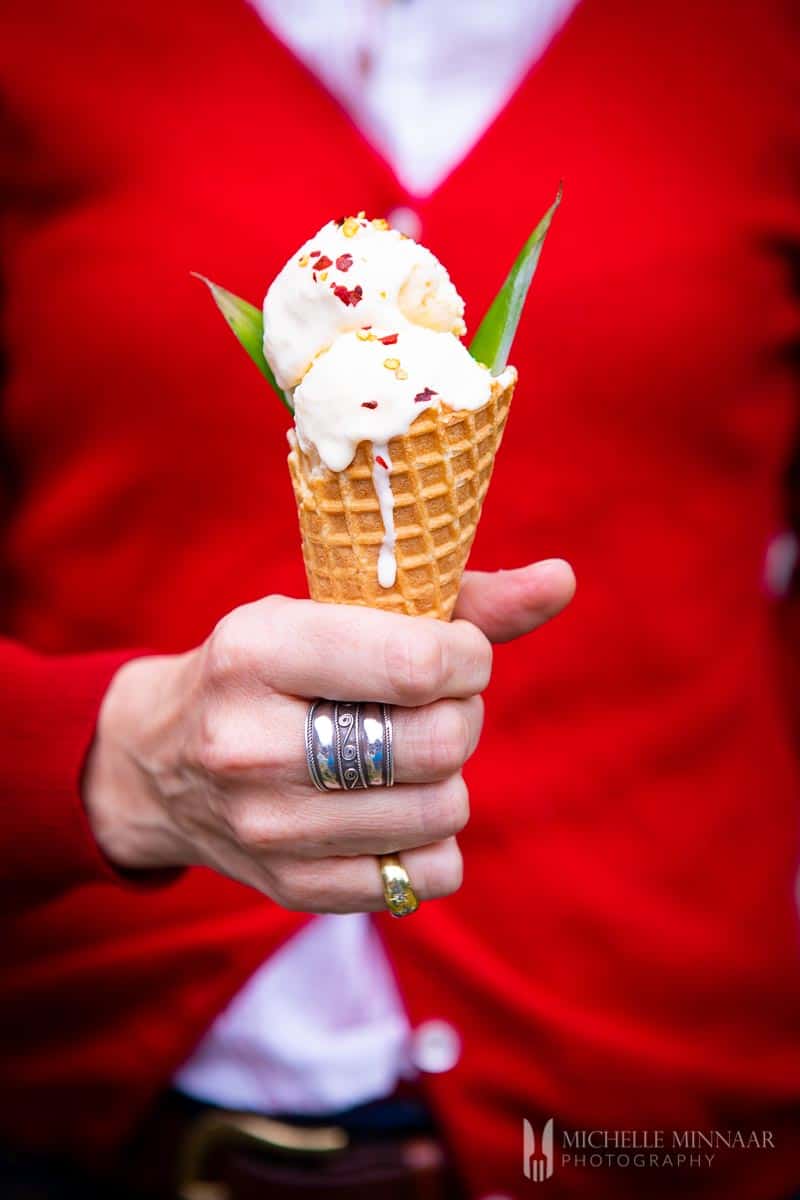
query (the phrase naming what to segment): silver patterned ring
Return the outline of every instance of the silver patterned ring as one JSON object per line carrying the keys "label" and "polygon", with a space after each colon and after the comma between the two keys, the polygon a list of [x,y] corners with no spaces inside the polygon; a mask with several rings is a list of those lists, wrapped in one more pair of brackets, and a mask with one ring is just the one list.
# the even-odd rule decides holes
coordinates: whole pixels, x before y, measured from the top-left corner
{"label": "silver patterned ring", "polygon": [[372,787],[391,787],[394,782],[393,731],[389,705],[367,702],[339,702],[317,699],[308,707],[305,724],[305,748],[309,774],[314,785],[319,791],[360,789]]}

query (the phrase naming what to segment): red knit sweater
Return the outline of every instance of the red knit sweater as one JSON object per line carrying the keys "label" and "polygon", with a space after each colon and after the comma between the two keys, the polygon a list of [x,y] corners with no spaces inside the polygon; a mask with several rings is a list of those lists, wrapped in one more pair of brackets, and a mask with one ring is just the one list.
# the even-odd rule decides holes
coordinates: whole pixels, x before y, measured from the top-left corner
{"label": "red knit sweater", "polygon": [[794,887],[800,788],[775,662],[775,606],[760,586],[764,547],[782,520],[782,478],[795,419],[788,347],[800,329],[784,253],[800,239],[799,142],[790,87],[800,44],[779,0],[586,0],[472,153],[426,203],[416,205],[312,78],[275,42],[246,4],[215,0],[6,4],[0,43],[3,344],[2,629],[9,639],[0,652],[0,864],[4,885],[0,1135],[8,1140],[87,1156],[110,1153],[238,987],[304,919],[203,869],[151,891],[118,880],[96,851],[81,808],[78,781],[100,699],[117,662],[134,647],[181,650],[198,642],[226,609],[271,591],[305,593],[280,407],[231,339],[189,270],[197,268],[256,301],[288,253],[331,214],[411,203],[421,211],[424,240],[449,266],[475,323],[512,255],[564,176],[566,191],[514,354],[522,379],[473,560],[486,568],[559,553],[574,561],[581,587],[571,612],[540,634],[497,654],[484,741],[470,768],[474,816],[462,839],[467,873],[462,892],[403,923],[381,922],[413,1023],[441,1017],[461,1033],[460,1063],[428,1084],[477,1194],[523,1195],[521,1121],[555,1117],[557,1143],[570,1128],[771,1128],[777,1150],[718,1153],[711,1170],[555,1168],[552,1195],[778,1197],[800,1180],[796,1123],[800,1093],[800,981]]}

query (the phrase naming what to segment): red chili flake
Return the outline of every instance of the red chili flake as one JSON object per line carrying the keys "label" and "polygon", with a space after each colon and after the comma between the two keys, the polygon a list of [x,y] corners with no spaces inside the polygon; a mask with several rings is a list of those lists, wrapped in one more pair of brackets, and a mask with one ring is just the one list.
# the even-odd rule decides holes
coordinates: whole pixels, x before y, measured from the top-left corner
{"label": "red chili flake", "polygon": [[370,330],[372,329],[372,325],[370,323],[369,325],[365,325],[361,327],[365,330]]}
{"label": "red chili flake", "polygon": [[309,254],[310,258],[316,257],[320,255],[320,251],[318,250],[312,250]]}
{"label": "red chili flake", "polygon": [[346,272],[352,265],[353,261],[352,254],[346,253],[337,257],[335,266],[339,271]]}
{"label": "red chili flake", "polygon": [[382,344],[387,345],[393,345],[397,343],[398,339],[398,333],[394,333],[378,339]]}
{"label": "red chili flake", "polygon": [[321,255],[315,265],[315,269],[321,271],[332,266],[332,261],[327,255]]}
{"label": "red chili flake", "polygon": [[317,282],[317,275],[316,270],[312,271],[312,277],[314,282]]}
{"label": "red chili flake", "polygon": [[378,455],[374,460],[382,467],[388,470],[388,466],[386,462],[382,457]]}
{"label": "red chili flake", "polygon": [[361,406],[370,409],[375,410],[378,406],[378,401],[368,401],[366,402],[362,402]]}
{"label": "red chili flake", "polygon": [[437,394],[434,389],[427,387],[425,389],[417,394],[414,399],[414,403],[427,403],[433,396]]}
{"label": "red chili flake", "polygon": [[354,289],[349,290],[343,285],[335,285],[333,289],[335,296],[346,306],[355,306],[360,302],[363,297],[363,292],[362,287],[358,284]]}

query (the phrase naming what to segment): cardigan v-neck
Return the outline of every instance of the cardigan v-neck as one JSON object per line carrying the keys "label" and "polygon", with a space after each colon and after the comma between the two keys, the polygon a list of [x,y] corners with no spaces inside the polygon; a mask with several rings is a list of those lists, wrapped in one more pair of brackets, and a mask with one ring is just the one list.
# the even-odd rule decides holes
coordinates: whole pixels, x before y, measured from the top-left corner
{"label": "cardigan v-neck", "polygon": [[339,100],[359,128],[389,162],[401,183],[416,197],[430,195],[472,148],[532,67],[545,54],[550,43],[579,0],[506,0],[500,5],[452,0],[439,0],[435,5],[419,0],[344,0],[334,8],[325,0],[290,6],[278,0],[249,0],[269,26]]}

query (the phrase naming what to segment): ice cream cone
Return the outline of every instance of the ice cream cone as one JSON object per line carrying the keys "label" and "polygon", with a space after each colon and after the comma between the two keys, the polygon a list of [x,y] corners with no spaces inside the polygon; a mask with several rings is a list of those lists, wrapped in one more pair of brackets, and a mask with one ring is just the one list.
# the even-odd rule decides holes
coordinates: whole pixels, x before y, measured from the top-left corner
{"label": "ice cream cone", "polygon": [[378,559],[386,532],[373,477],[373,444],[362,441],[349,468],[335,473],[302,451],[295,440],[288,461],[297,503],[310,596],[317,601],[360,605],[448,620],[452,614],[506,422],[516,380],[515,373],[509,382],[493,381],[490,401],[474,411],[446,409],[438,406],[425,409],[411,425],[407,433],[388,442],[395,537],[396,580],[391,587],[382,587],[378,578]]}

